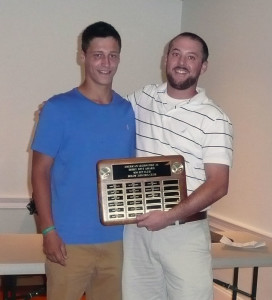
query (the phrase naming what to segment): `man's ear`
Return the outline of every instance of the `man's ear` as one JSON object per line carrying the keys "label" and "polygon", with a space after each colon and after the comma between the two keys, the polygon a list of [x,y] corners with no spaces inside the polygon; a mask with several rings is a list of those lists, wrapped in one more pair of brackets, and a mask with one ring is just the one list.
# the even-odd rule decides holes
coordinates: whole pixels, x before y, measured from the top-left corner
{"label": "man's ear", "polygon": [[168,58],[168,54],[166,53],[165,52],[163,59],[163,65],[165,69],[166,67]]}
{"label": "man's ear", "polygon": [[206,61],[202,63],[201,72],[201,74],[205,73],[208,67],[208,61]]}
{"label": "man's ear", "polygon": [[81,64],[84,64],[85,62],[85,53],[81,50],[79,54],[79,60]]}

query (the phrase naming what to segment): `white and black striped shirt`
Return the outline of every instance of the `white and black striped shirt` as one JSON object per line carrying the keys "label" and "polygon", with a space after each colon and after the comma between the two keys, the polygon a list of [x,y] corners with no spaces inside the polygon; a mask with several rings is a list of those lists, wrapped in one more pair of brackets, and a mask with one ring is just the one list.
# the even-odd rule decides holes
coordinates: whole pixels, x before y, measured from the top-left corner
{"label": "white and black striped shirt", "polygon": [[135,112],[136,120],[137,146],[137,156],[176,155],[182,155],[186,163],[186,174],[188,195],[205,181],[204,163],[214,163],[223,164],[231,166],[233,150],[232,148],[233,136],[232,125],[226,114],[206,96],[204,89],[197,88],[197,93],[192,99],[172,101],[167,101],[166,83],[159,85],[149,85],[129,96],[128,99],[132,104]]}

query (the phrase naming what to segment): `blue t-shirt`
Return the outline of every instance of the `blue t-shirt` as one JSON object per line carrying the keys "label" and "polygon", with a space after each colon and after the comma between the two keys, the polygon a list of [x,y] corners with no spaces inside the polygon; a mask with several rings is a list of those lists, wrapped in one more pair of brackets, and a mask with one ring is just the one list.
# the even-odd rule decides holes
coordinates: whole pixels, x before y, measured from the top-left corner
{"label": "blue t-shirt", "polygon": [[96,164],[98,160],[104,159],[123,158],[135,156],[135,117],[130,103],[114,92],[112,102],[105,105],[98,104],[86,98],[75,88],[68,92],[57,95],[48,100],[42,110],[31,149],[50,156],[54,159],[51,175],[52,206],[54,222],[58,233],[67,244],[88,244],[110,242],[122,239],[123,226],[105,226],[100,223],[98,205],[96,170]]}

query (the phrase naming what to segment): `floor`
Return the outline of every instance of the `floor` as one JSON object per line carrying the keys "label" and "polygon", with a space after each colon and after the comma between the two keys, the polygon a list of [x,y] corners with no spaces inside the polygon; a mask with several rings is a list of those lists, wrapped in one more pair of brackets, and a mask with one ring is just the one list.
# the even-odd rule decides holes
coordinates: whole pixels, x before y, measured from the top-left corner
{"label": "floor", "polygon": [[[35,286],[21,286],[17,288],[16,296],[16,300],[23,300],[25,299],[27,295],[31,295],[29,293],[37,290],[38,285],[33,285]],[[45,295],[37,295],[31,294],[32,295],[28,298],[30,299],[37,300],[45,300],[47,299]],[[1,285],[0,288],[0,300],[4,300],[3,296],[3,292],[1,289]],[[86,300],[85,296],[84,296],[80,299],[82,300]]]}

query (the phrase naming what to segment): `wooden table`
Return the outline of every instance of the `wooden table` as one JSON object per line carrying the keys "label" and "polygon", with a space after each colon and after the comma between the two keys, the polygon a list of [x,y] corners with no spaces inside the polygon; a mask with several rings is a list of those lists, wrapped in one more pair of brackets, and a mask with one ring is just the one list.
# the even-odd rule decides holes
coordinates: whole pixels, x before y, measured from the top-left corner
{"label": "wooden table", "polygon": [[[233,300],[237,298],[237,293],[241,293],[248,296],[252,299],[256,299],[258,272],[259,267],[272,267],[272,239],[265,239],[266,245],[267,246],[255,249],[246,249],[227,246],[220,243],[212,243],[213,269],[234,269],[234,276],[232,284],[227,284],[214,278],[215,283],[219,284],[227,288],[233,289]],[[16,278],[16,275],[45,274],[44,261],[45,263],[45,257],[42,250],[42,234],[0,234],[0,274],[5,278]],[[251,295],[238,289],[238,282],[239,268],[248,268],[253,267],[253,278]],[[260,237],[244,232],[230,232],[232,231],[220,233],[238,242],[246,242],[254,240],[261,241]]]}
{"label": "wooden table", "polygon": [[45,272],[44,266],[45,258],[42,249],[42,236],[39,234],[0,234],[0,275],[22,275],[35,274],[44,274]]}
{"label": "wooden table", "polygon": [[[17,275],[30,275],[45,274],[45,266],[44,268],[45,257],[42,250],[42,236],[39,234],[0,234],[0,277],[2,274],[3,295],[5,300],[7,299],[12,300],[16,300],[16,295]],[[26,295],[26,300],[28,295]],[[36,291],[33,293],[36,294]]]}

